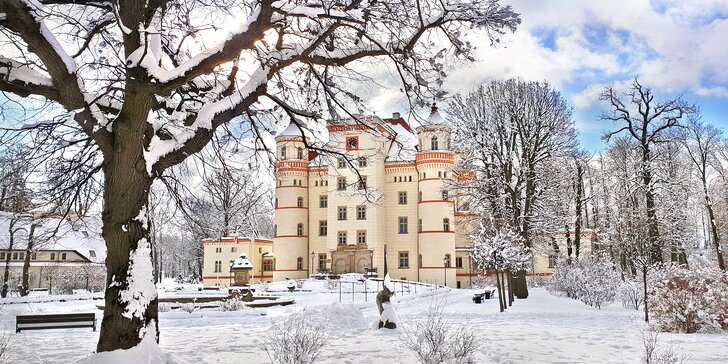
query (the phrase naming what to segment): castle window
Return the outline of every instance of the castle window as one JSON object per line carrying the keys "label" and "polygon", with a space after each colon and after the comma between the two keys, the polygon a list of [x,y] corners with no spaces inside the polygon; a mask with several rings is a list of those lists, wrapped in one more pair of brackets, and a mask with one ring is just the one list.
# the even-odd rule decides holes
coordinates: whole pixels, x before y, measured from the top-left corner
{"label": "castle window", "polygon": [[271,259],[265,259],[263,262],[263,270],[266,271],[273,271],[274,269],[274,261]]}
{"label": "castle window", "polygon": [[398,194],[399,200],[398,198],[399,202],[400,205],[404,205],[407,204],[407,192],[405,191],[400,191]]}
{"label": "castle window", "polygon": [[319,254],[319,257],[318,262],[319,260],[318,266],[319,270],[324,270],[326,269],[326,265],[327,255],[325,254]]}
{"label": "castle window", "polygon": [[300,146],[298,149],[297,147],[297,158],[299,159],[303,159],[303,150]]}
{"label": "castle window", "polygon": [[444,190],[442,192],[442,200],[448,200],[448,191]]}
{"label": "castle window", "polygon": [[423,200],[422,195],[422,191],[419,191],[418,196],[418,202],[422,202]]}
{"label": "castle window", "polygon": [[277,236],[277,225],[274,225],[274,234],[272,235]]}
{"label": "castle window", "polygon": [[0,260],[5,260],[6,258],[6,254],[4,252],[0,252]]}
{"label": "castle window", "polygon": [[436,136],[431,139],[431,149],[434,150],[438,150],[439,148],[438,142],[438,138]]}
{"label": "castle window", "polygon": [[321,195],[320,198],[319,204],[320,208],[327,208],[328,204],[328,199],[327,195]]}
{"label": "castle window", "polygon": [[12,259],[15,260],[19,259],[18,258],[18,254],[19,253],[15,252],[14,251]]}
{"label": "castle window", "polygon": [[287,156],[286,149],[287,149],[284,145],[282,148],[281,146],[280,156],[281,154],[281,159],[285,160]]}
{"label": "castle window", "polygon": [[275,208],[278,208],[279,204],[278,206],[278,198],[275,198],[275,204],[274,202]]}
{"label": "castle window", "polygon": [[304,230],[302,222],[297,225],[297,235],[299,236],[303,236],[304,234]]}
{"label": "castle window", "polygon": [[319,182],[317,181],[315,181],[315,186],[318,187]]}
{"label": "castle window", "polygon": [[366,207],[364,206],[357,206],[357,220],[366,220]]}
{"label": "castle window", "polygon": [[398,182],[402,182],[402,178],[400,175],[398,178]]}
{"label": "castle window", "polygon": [[343,220],[347,220],[347,207],[345,206],[339,206],[338,209],[338,220],[343,221]]}
{"label": "castle window", "polygon": [[214,273],[220,273],[222,270],[222,262],[220,261],[215,261],[214,264]]}
{"label": "castle window", "polygon": [[303,259],[302,257],[298,257],[297,260],[297,270],[303,270]]}
{"label": "castle window", "polygon": [[456,268],[463,268],[463,258],[461,257],[456,257]]}
{"label": "castle window", "polygon": [[303,197],[298,197],[297,200],[297,207],[303,207],[304,205],[304,201]]}
{"label": "castle window", "polygon": [[442,178],[442,171],[438,171],[438,178]]}
{"label": "castle window", "polygon": [[400,251],[399,254],[399,269],[408,269],[409,267],[409,252],[407,251]]}
{"label": "castle window", "polygon": [[359,157],[358,159],[358,163],[359,167],[367,167],[367,159],[364,157]]}
{"label": "castle window", "polygon": [[337,160],[337,168],[345,168],[346,166],[346,162],[345,158],[341,157],[340,156]]}
{"label": "castle window", "polygon": [[359,182],[358,189],[361,190],[365,190],[367,187],[367,177],[365,176],[361,176],[361,178]]}
{"label": "castle window", "polygon": [[342,245],[346,245],[347,243],[347,232],[345,231],[339,231],[337,237],[338,244]]}
{"label": "castle window", "polygon": [[319,236],[326,236],[327,234],[327,222],[326,220],[322,220],[320,221],[319,222]]}
{"label": "castle window", "polygon": [[393,177],[393,182],[397,182],[397,177],[395,177],[397,176]]}
{"label": "castle window", "polygon": [[557,264],[557,262],[558,256],[555,254],[550,254],[548,257],[548,268],[555,268]]}
{"label": "castle window", "polygon": [[339,177],[338,179],[337,190],[341,191],[346,189],[346,177]]}
{"label": "castle window", "polygon": [[237,252],[237,247],[231,247],[231,252],[233,253]]}
{"label": "castle window", "polygon": [[448,218],[444,218],[446,219],[443,219],[443,231],[450,231],[450,222]]}
{"label": "castle window", "polygon": [[401,234],[407,234],[408,232],[408,218],[406,217],[400,217],[398,218],[399,222],[399,226],[398,233]]}
{"label": "castle window", "polygon": [[366,244],[366,231],[364,230],[360,230],[358,231],[357,232],[357,244],[364,245]]}
{"label": "castle window", "polygon": [[50,260],[55,260],[56,255],[54,254],[56,253],[51,253],[50,256]]}
{"label": "castle window", "polygon": [[410,174],[409,178],[409,182],[412,182],[412,177]]}
{"label": "castle window", "polygon": [[418,232],[421,232],[422,230],[422,219],[418,219]]}
{"label": "castle window", "polygon": [[443,177],[446,178],[447,178],[447,171],[443,172]]}

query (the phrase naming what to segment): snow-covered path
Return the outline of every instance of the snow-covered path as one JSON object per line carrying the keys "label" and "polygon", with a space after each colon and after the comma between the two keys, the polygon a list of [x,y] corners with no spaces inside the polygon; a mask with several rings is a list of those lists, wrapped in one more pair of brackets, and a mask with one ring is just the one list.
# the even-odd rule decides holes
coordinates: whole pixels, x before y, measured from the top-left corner
{"label": "snow-covered path", "polygon": [[[530,299],[517,301],[504,313],[498,313],[497,301],[491,300],[481,304],[472,303],[470,290],[443,290],[394,298],[401,320],[400,325],[407,325],[415,318],[423,316],[433,299],[444,299],[446,316],[454,323],[466,322],[482,336],[482,344],[478,359],[480,363],[639,363],[642,324],[637,311],[624,309],[618,304],[613,304],[600,311],[573,300],[551,295],[542,289],[532,289]],[[316,311],[334,321],[333,339],[323,350],[320,363],[416,363],[415,357],[402,346],[400,330],[374,330],[369,328],[378,316],[373,302],[345,303],[338,304],[338,294],[309,292],[292,294],[297,300],[296,305],[268,309],[268,316],[256,316],[238,312],[176,312],[162,313],[160,318],[161,348],[183,363],[269,363],[262,347],[265,335],[273,321],[281,320],[292,313],[305,308]],[[94,349],[98,334],[88,330],[69,330],[25,332],[12,335],[13,349],[10,362],[43,363],[59,363],[74,362],[84,357]],[[662,334],[663,343],[678,345],[691,363],[728,363],[728,335],[678,335]],[[14,325],[14,314],[27,311],[66,312],[90,311],[98,301],[75,301],[77,302],[6,305],[2,323],[6,328]]]}

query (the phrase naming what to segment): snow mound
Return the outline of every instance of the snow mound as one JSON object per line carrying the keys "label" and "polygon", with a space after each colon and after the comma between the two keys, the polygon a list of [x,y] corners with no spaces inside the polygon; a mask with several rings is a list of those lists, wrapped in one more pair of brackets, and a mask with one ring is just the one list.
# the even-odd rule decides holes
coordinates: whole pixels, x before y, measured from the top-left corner
{"label": "snow mound", "polygon": [[149,334],[144,336],[140,344],[130,349],[123,350],[123,349],[106,352],[96,353],[76,363],[81,364],[126,364],[130,363],[139,364],[179,364],[168,354],[162,353],[157,343],[153,334]]}
{"label": "snow mound", "polygon": [[369,326],[368,322],[365,318],[360,308],[356,305],[337,303],[333,303],[329,305],[307,307],[305,310],[299,313],[308,317],[308,318],[325,320],[329,330],[337,332],[352,331],[360,331],[367,330]]}

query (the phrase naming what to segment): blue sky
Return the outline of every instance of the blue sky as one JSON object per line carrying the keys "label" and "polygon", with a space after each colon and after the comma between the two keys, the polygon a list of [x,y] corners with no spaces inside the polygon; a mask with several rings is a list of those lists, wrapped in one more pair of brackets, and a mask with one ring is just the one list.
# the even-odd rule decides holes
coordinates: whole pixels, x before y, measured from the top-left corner
{"label": "blue sky", "polygon": [[[597,118],[606,107],[597,98],[607,84],[619,88],[638,75],[642,84],[652,87],[658,99],[681,96],[701,108],[703,119],[728,131],[728,0],[611,0],[607,1],[539,0],[500,0],[511,5],[521,14],[522,23],[516,33],[504,37],[502,46],[494,48],[486,44],[478,44],[477,63],[452,72],[445,88],[449,93],[466,92],[493,78],[520,77],[527,80],[548,81],[566,97],[573,106],[583,148],[592,151],[602,149],[601,134],[611,126]],[[387,111],[397,105],[378,102],[375,110]],[[470,40],[477,43],[479,38],[475,35]]]}

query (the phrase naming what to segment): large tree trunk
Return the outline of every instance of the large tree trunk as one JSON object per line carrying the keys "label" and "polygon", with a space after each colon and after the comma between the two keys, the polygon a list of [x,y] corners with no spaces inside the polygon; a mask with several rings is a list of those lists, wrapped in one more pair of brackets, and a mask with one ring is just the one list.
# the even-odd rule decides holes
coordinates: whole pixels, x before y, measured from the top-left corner
{"label": "large tree trunk", "polygon": [[703,173],[703,188],[704,200],[706,208],[708,213],[710,230],[711,236],[716,253],[719,269],[725,271],[725,266],[721,248],[720,243],[719,235],[718,235],[714,212],[712,207],[712,203],[710,199],[706,182],[706,177]]}
{"label": "large tree trunk", "polygon": [[662,247],[659,238],[659,233],[656,212],[656,208],[654,194],[652,190],[652,175],[649,144],[643,140],[642,145],[643,154],[642,159],[642,172],[643,186],[645,189],[645,204],[647,216],[648,233],[648,237],[650,245],[650,254],[651,262],[658,263],[663,261]]}
{"label": "large tree trunk", "polygon": [[502,284],[498,270],[495,270],[496,282],[497,283],[498,297],[500,312],[502,312],[505,310],[504,299],[504,292]]}
{"label": "large tree trunk", "polygon": [[14,243],[14,233],[13,228],[15,220],[11,220],[9,228],[9,241],[7,250],[6,254],[5,267],[4,271],[2,288],[0,292],[0,297],[5,298],[7,297],[8,290],[9,270],[12,251]]}
{"label": "large tree trunk", "polygon": [[[129,121],[138,120],[137,125],[145,125],[146,115],[143,111],[129,110],[130,114],[139,113],[131,120],[117,120],[116,144],[121,147],[113,151],[111,156],[105,156],[104,172],[105,176],[103,216],[103,236],[106,242],[108,254],[106,259],[107,277],[104,313],[97,350],[100,352],[135,347],[145,335],[153,335],[158,338],[158,304],[152,264],[152,256],[146,208],[153,179],[148,175],[143,154],[142,139],[138,134],[144,132]],[[145,109],[143,104],[138,107]]]}
{"label": "large tree trunk", "polygon": [[582,206],[583,194],[583,175],[584,173],[582,165],[577,161],[576,165],[577,169],[576,193],[575,208],[575,225],[574,248],[574,252],[576,257],[578,258],[580,254],[581,233],[582,221],[582,214],[583,210]]}
{"label": "large tree trunk", "polygon": [[19,288],[19,292],[20,296],[27,296],[29,293],[29,271],[31,256],[32,252],[34,248],[34,235],[35,229],[37,225],[33,223],[31,224],[28,236],[28,240],[22,273],[22,282]]}

